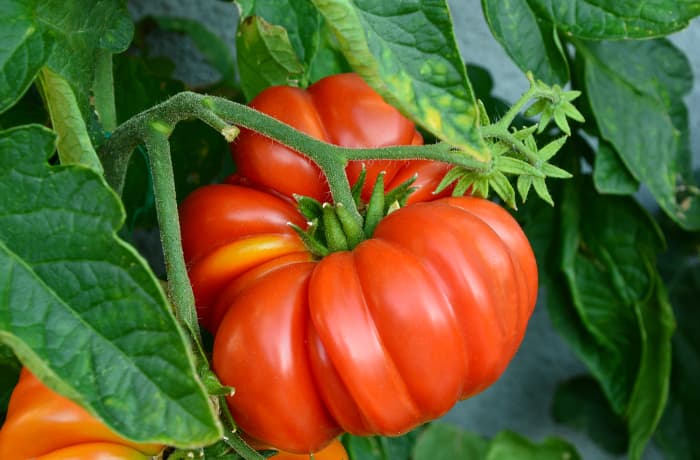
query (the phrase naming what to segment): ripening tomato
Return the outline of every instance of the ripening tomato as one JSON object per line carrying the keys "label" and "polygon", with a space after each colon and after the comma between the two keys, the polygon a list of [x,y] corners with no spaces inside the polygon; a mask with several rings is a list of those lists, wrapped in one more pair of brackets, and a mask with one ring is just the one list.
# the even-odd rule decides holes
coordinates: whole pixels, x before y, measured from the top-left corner
{"label": "ripening tomato", "polygon": [[[279,120],[309,135],[329,143],[353,148],[383,147],[395,145],[418,145],[423,143],[422,137],[413,124],[389,104],[356,74],[340,74],[323,78],[306,89],[284,86],[269,87],[252,100],[250,106]],[[316,165],[305,157],[252,131],[243,129],[231,148],[233,159],[237,166],[237,172],[254,187],[275,190],[290,198],[295,194],[311,197],[320,201],[330,201],[328,187]],[[345,171],[351,184],[356,182],[364,166],[368,174],[362,192],[362,198],[368,199],[378,174],[385,171],[385,190],[391,190],[417,173],[417,180],[413,185],[423,201],[445,195],[448,191],[438,196],[430,196],[450,166],[444,163],[422,160],[404,161],[388,160],[350,161]],[[417,196],[409,198],[409,202],[419,200]]]}
{"label": "ripening tomato", "polygon": [[349,460],[349,457],[342,443],[337,438],[327,446],[321,450],[312,454],[295,454],[287,452],[280,452],[270,458],[277,460]]}
{"label": "ripening tomato", "polygon": [[182,207],[183,240],[200,316],[214,336],[213,367],[222,382],[237,389],[228,402],[238,425],[262,445],[299,453],[316,451],[340,433],[397,435],[445,413],[459,400],[483,390],[498,378],[518,348],[536,300],[537,270],[532,250],[523,232],[509,213],[490,201],[470,197],[450,198],[412,204],[393,212],[379,223],[373,236],[350,251],[333,253],[316,261],[284,220],[298,221],[289,202],[269,195],[264,203],[253,198],[264,192],[231,185],[201,187]]}
{"label": "ripening tomato", "polygon": [[131,442],[119,436],[77,404],[53,391],[44,385],[31,373],[25,368],[21,372],[19,381],[10,398],[6,419],[0,431],[0,458],[18,460],[31,459],[54,460],[104,460],[123,459],[144,460],[160,452],[164,446]]}

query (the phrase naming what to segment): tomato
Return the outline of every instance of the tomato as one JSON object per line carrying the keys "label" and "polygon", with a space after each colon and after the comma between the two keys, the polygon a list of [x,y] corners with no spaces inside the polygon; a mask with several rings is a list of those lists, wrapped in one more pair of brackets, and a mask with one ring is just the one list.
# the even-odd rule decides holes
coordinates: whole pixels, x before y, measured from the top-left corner
{"label": "tomato", "polygon": [[77,404],[49,389],[27,370],[23,369],[18,383],[11,396],[5,422],[0,431],[0,458],[20,460],[34,458],[46,460],[61,459],[91,460],[124,459],[146,459],[160,452],[164,446],[131,442],[119,436]]}
{"label": "tomato", "polygon": [[[490,201],[471,197],[449,198],[409,204],[381,220],[373,236],[350,251],[332,253],[319,261],[311,257],[293,231],[281,224],[280,213],[286,216],[293,209],[287,201],[270,195],[256,207],[250,196],[264,192],[233,185],[201,187],[192,201],[185,200],[183,207],[183,245],[207,250],[186,252],[194,257],[188,261],[196,297],[209,303],[199,309],[205,323],[215,335],[212,367],[223,383],[237,389],[227,402],[238,425],[258,444],[297,453],[315,452],[340,433],[397,435],[444,414],[459,400],[481,392],[499,377],[519,346],[537,297],[537,269],[531,247],[519,226],[509,213]],[[200,233],[199,221],[217,227]],[[245,224],[248,214],[259,220]]]}
{"label": "tomato", "polygon": [[295,454],[287,452],[281,452],[271,457],[275,460],[310,460],[311,458],[314,460],[348,460],[349,457],[342,443],[337,438],[327,446],[318,452],[313,453],[313,457],[309,454]]}
{"label": "tomato", "polygon": [[[423,140],[413,124],[385,101],[356,74],[338,74],[321,79],[306,90],[287,86],[269,87],[251,101],[251,107],[276,118],[309,135],[330,143],[347,147],[382,147],[396,145],[422,144]],[[289,197],[298,194],[324,201],[330,201],[328,188],[318,168],[307,158],[254,132],[243,129],[231,147],[233,159],[237,166],[237,172],[256,188],[271,189]],[[426,161],[371,160],[373,161],[350,161],[346,170],[351,185],[356,182],[363,167],[367,169],[367,178],[362,191],[363,198],[368,199],[378,174],[385,171],[385,190],[391,190],[417,172],[418,178],[414,186],[422,191],[426,200],[449,168],[448,164]]]}

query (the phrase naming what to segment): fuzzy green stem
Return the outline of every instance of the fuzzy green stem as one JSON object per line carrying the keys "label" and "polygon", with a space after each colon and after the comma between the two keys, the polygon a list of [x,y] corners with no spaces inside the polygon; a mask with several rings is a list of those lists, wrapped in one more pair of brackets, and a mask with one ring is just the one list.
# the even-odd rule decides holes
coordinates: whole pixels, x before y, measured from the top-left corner
{"label": "fuzzy green stem", "polygon": [[190,285],[182,249],[173,171],[168,138],[173,126],[166,121],[154,120],[149,123],[146,129],[145,143],[153,176],[155,202],[166,268],[168,276],[168,296],[175,307],[175,314],[186,327],[195,341],[199,341],[199,327],[193,293]]}
{"label": "fuzzy green stem", "polygon": [[117,128],[117,119],[114,92],[113,67],[112,52],[107,50],[99,50],[97,54],[95,72],[95,79],[93,87],[95,109],[105,130],[110,132]]}

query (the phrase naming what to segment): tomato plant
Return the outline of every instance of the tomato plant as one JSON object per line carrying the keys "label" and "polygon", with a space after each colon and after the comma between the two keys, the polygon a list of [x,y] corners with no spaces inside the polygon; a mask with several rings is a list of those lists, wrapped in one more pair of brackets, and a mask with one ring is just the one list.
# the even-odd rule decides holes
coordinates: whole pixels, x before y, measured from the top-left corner
{"label": "tomato plant", "polygon": [[[351,0],[196,2],[157,2],[114,0],[30,1],[0,0],[0,357],[0,457],[150,456],[156,453],[165,460],[188,458],[261,460],[272,445],[308,455],[339,435],[351,458],[580,458],[577,449],[587,458],[697,458],[700,454],[695,416],[700,406],[693,384],[698,379],[697,278],[700,195],[697,178],[697,89],[692,87],[699,64],[692,45],[700,8],[697,1],[614,2],[613,6],[583,0],[507,2],[501,0],[382,2]],[[45,435],[53,409],[76,422],[54,428],[61,436]],[[31,380],[39,397],[16,402]],[[547,432],[566,435],[533,443]],[[512,69],[494,66],[500,55]],[[465,398],[441,420],[428,423]],[[572,438],[562,424],[585,435]]]}

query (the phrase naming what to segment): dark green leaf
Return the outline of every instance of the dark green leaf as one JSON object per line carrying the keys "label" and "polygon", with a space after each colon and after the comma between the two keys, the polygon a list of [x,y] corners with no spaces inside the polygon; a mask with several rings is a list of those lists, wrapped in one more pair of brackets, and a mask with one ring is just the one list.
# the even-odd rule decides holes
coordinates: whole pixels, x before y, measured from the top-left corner
{"label": "dark green leaf", "polygon": [[295,80],[301,79],[304,69],[295,52],[290,42],[286,31],[283,27],[270,24],[260,17],[252,16],[241,22],[237,34],[237,53],[242,88],[246,98],[250,100],[263,90],[269,86],[290,84]]}
{"label": "dark green leaf", "polygon": [[118,199],[100,176],[87,168],[67,166],[51,167],[45,162],[54,149],[55,138],[52,132],[39,126],[28,126],[0,132],[0,278],[0,337],[29,369],[53,389],[77,401],[115,430],[128,438],[180,446],[202,445],[219,439],[221,431],[202,385],[197,378],[186,338],[174,318],[160,285],[138,254],[114,234],[125,218]]}
{"label": "dark green leaf", "polygon": [[160,16],[153,18],[161,28],[168,30],[187,34],[210,64],[222,75],[222,81],[231,86],[235,86],[236,82],[236,66],[233,55],[227,43],[222,40],[220,36],[213,32],[201,22],[189,18]]}
{"label": "dark green leaf", "polygon": [[44,64],[52,51],[53,43],[53,38],[44,33],[34,11],[37,1],[7,0],[3,4],[0,10],[0,42],[2,46],[0,50],[0,113],[4,112],[17,102],[31,84],[39,70]]}
{"label": "dark green leaf", "polygon": [[476,128],[478,124],[478,109],[455,39],[446,0],[420,0],[412,2],[378,2],[371,0],[312,0],[334,30],[345,56],[355,71],[391,103],[439,138],[469,151],[477,158],[488,159],[487,150]]}
{"label": "dark green leaf", "polygon": [[505,431],[498,434],[492,441],[485,460],[510,460],[514,459],[523,460],[582,460],[574,447],[565,441],[557,438],[546,438],[542,443],[538,444],[533,443],[527,439],[515,433]]}
{"label": "dark green leaf", "polygon": [[569,69],[566,57],[556,32],[551,23],[540,19],[528,0],[482,0],[482,6],[486,19],[493,34],[516,64],[525,72],[531,71],[537,79],[550,84],[565,84],[569,79]]}
{"label": "dark green leaf", "polygon": [[12,391],[18,380],[21,369],[21,364],[15,356],[11,349],[0,342],[0,427],[4,421],[9,401]]}
{"label": "dark green leaf", "polygon": [[694,460],[700,457],[700,443],[696,442],[700,435],[700,419],[697,415],[700,411],[700,394],[697,390],[697,382],[700,382],[700,309],[698,302],[700,295],[700,233],[690,234],[678,231],[676,227],[668,237],[672,249],[660,257],[660,265],[667,284],[677,320],[677,329],[673,339],[673,357],[671,383],[669,401],[655,438],[668,460]]}
{"label": "dark green leaf", "polygon": [[641,2],[633,0],[527,0],[528,4],[542,20],[555,24],[558,29],[567,35],[590,40],[660,37],[685,28],[692,18],[700,14],[700,3],[696,0],[652,0]]}
{"label": "dark green leaf", "polygon": [[593,179],[597,191],[604,194],[632,195],[639,189],[639,182],[633,177],[612,146],[605,141],[601,141],[595,157],[595,161]]}
{"label": "dark green leaf", "polygon": [[646,442],[653,432],[665,404],[670,366],[670,337],[673,327],[672,315],[654,264],[657,253],[664,247],[662,237],[655,223],[635,201],[629,198],[597,195],[587,179],[567,181],[561,205],[562,243],[561,264],[566,282],[566,290],[557,282],[551,285],[548,306],[554,325],[579,354],[599,382],[616,413],[625,417],[630,435],[630,456],[638,459]]}
{"label": "dark green leaf", "polygon": [[627,429],[624,419],[613,411],[599,384],[591,376],[582,376],[574,378],[559,385],[554,396],[553,409],[553,416],[557,422],[567,425],[587,434],[591,439],[607,451],[614,454],[621,455],[627,451],[628,438]]}
{"label": "dark green leaf", "polygon": [[481,436],[466,431],[457,427],[444,423],[437,422],[430,425],[418,438],[414,447],[412,460],[444,460],[467,459],[485,459],[489,446],[489,442]]}
{"label": "dark green leaf", "polygon": [[602,137],[611,143],[634,178],[647,186],[663,210],[685,229],[700,229],[700,194],[685,194],[692,184],[687,132],[688,128],[687,113],[682,99],[692,86],[692,74],[686,57],[669,42],[665,40],[635,42],[579,43],[578,50],[585,55],[585,82],[588,96]]}

